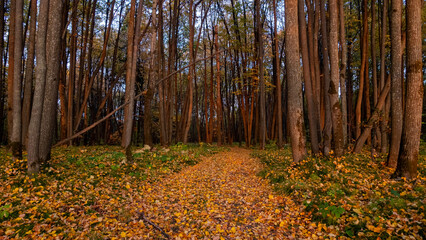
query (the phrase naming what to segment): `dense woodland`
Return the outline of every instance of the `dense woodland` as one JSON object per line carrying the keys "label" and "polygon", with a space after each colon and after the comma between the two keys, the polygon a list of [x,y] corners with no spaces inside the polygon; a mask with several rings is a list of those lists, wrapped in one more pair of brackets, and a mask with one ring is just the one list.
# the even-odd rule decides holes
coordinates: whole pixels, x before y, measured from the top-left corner
{"label": "dense woodland", "polygon": [[275,142],[279,148],[287,143],[291,144],[293,159],[296,163],[310,154],[342,156],[347,151],[359,152],[367,145],[372,155],[388,154],[387,166],[396,168],[394,177],[416,178],[421,133],[423,104],[426,40],[426,8],[422,0],[359,0],[355,1],[335,0],[242,1],[238,0],[169,0],[138,1],[134,0],[1,0],[0,17],[0,103],[0,139],[2,144],[8,144],[15,158],[21,158],[23,149],[28,152],[28,172],[37,173],[41,164],[49,160],[52,146],[65,145],[121,144],[131,162],[131,145],[159,145],[166,146],[180,142],[203,142],[221,145],[238,142],[247,146],[258,145],[263,149],[268,142]]}

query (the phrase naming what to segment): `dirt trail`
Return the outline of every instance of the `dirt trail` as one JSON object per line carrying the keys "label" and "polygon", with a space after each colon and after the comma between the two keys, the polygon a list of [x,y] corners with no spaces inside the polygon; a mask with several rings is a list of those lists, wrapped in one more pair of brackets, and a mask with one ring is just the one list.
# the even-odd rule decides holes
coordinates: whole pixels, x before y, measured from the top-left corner
{"label": "dirt trail", "polygon": [[[308,216],[304,216],[302,211],[290,199],[276,196],[273,192],[269,183],[255,174],[262,169],[259,161],[250,157],[250,150],[238,148],[232,148],[231,151],[220,153],[207,158],[195,166],[189,167],[153,185],[149,191],[149,195],[142,197],[146,200],[143,205],[145,216],[161,228],[174,239],[292,239],[311,238],[313,230]],[[146,224],[147,238],[161,238],[160,232]]]}

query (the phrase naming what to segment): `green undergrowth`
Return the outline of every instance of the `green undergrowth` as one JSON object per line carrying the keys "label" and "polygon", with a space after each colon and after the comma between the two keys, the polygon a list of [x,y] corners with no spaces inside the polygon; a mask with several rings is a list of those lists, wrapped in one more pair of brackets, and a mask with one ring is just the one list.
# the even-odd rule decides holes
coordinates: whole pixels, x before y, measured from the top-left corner
{"label": "green undergrowth", "polygon": [[282,150],[277,150],[276,147],[270,146],[264,151],[254,151],[253,156],[259,158],[265,167],[258,175],[269,180],[277,193],[292,197],[295,201],[304,206],[304,210],[312,214],[312,219],[329,231],[331,235],[339,238],[388,239],[399,239],[407,237],[414,237],[414,239],[424,239],[426,226],[425,214],[426,194],[426,144],[421,144],[418,166],[418,176],[415,181],[397,180],[389,179],[393,170],[384,166],[386,159],[382,157],[372,158],[368,151],[361,154],[347,154],[340,158],[332,157],[310,157],[296,164],[292,163],[291,150],[287,144]]}
{"label": "green undergrowth", "polygon": [[8,238],[25,238],[32,239],[40,237],[47,238],[54,237],[70,239],[80,236],[90,236],[91,229],[105,223],[105,215],[122,222],[126,222],[137,217],[136,213],[126,210],[126,206],[136,203],[138,198],[143,199],[143,194],[150,191],[150,184],[168,175],[179,171],[186,166],[194,165],[200,161],[202,156],[207,156],[222,151],[226,151],[226,148],[203,144],[177,144],[167,148],[155,147],[149,151],[136,147],[132,148],[134,163],[127,163],[124,150],[117,146],[63,147],[53,148],[51,161],[43,166],[39,174],[32,178],[27,175],[26,153],[23,160],[13,160],[11,154],[4,148],[0,148],[0,236],[8,236]]}

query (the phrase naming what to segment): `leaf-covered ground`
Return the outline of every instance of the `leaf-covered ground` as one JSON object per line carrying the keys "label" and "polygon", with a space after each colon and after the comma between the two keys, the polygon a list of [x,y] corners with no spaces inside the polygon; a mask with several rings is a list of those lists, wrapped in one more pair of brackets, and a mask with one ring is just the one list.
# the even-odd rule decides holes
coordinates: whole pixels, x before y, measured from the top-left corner
{"label": "leaf-covered ground", "polygon": [[291,154],[289,146],[282,150],[270,149],[266,151],[256,151],[252,154],[262,161],[264,168],[259,175],[269,180],[278,194],[292,197],[296,202],[304,207],[303,211],[312,214],[312,218],[318,225],[323,224],[324,231],[328,232],[328,236],[335,236],[340,239],[348,238],[359,239],[425,239],[426,222],[425,217],[426,193],[426,144],[421,145],[418,167],[418,177],[416,181],[396,180],[391,180],[390,175],[394,170],[384,167],[386,159],[378,156],[372,158],[370,152],[364,152],[358,155],[348,154],[340,158],[332,157],[311,157],[298,164],[293,164],[291,160]]}
{"label": "leaf-covered ground", "polygon": [[135,163],[131,165],[124,163],[125,156],[120,147],[85,147],[55,148],[52,154],[52,160],[49,165],[44,167],[41,173],[36,178],[29,178],[26,173],[26,159],[13,161],[10,155],[5,148],[0,148],[0,239],[83,239],[128,238],[147,235],[150,231],[155,231],[138,219],[138,212],[142,211],[146,201],[157,189],[153,188],[167,176],[174,174],[187,166],[194,165],[200,161],[202,156],[211,155],[225,149],[206,145],[198,146],[177,145],[165,150],[144,151],[140,149],[135,149]]}
{"label": "leaf-covered ground", "polygon": [[173,239],[333,239],[337,238],[372,239],[399,239],[403,238],[424,239],[425,218],[425,149],[422,145],[418,180],[414,182],[389,180],[390,170],[383,167],[383,158],[371,159],[368,154],[350,155],[340,158],[309,158],[297,165],[291,164],[291,154],[288,148],[279,151],[273,148],[265,151],[254,151],[250,157],[250,150],[235,148],[229,149],[203,145],[176,145],[168,149],[148,151],[134,149],[135,163],[131,165],[124,162],[124,154],[119,147],[84,147],[56,148],[53,152],[53,159],[36,178],[29,178],[26,174],[26,159],[14,161],[4,148],[0,148],[0,239],[163,239],[167,236]]}

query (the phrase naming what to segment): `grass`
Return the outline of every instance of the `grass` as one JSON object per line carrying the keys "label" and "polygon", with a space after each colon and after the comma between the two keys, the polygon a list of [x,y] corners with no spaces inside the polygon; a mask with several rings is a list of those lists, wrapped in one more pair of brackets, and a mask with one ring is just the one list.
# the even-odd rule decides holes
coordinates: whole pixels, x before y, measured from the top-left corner
{"label": "grass", "polygon": [[6,236],[10,238],[64,238],[69,239],[78,238],[103,239],[109,236],[120,236],[120,227],[122,223],[127,224],[137,218],[136,209],[143,208],[134,204],[142,201],[143,195],[149,192],[151,183],[159,181],[166,176],[179,171],[186,166],[193,165],[199,162],[202,156],[207,156],[227,149],[204,144],[192,144],[188,145],[178,144],[166,149],[157,147],[150,151],[144,151],[138,148],[133,149],[134,164],[127,164],[125,160],[125,152],[118,146],[68,147],[59,147],[52,150],[52,158],[49,164],[43,166],[41,171],[34,179],[27,176],[26,156],[21,160],[13,160],[9,152],[4,148],[0,148],[0,236]]}
{"label": "grass", "polygon": [[416,181],[391,180],[390,176],[393,170],[384,166],[385,158],[381,157],[371,158],[370,153],[366,152],[359,154],[347,154],[340,158],[332,157],[310,157],[297,164],[292,163],[291,153],[289,147],[279,150],[272,146],[268,147],[266,151],[256,151],[252,154],[263,162],[264,168],[259,175],[269,180],[277,193],[290,196],[299,203],[304,205],[304,211],[311,213],[313,220],[325,226],[332,235],[341,238],[390,239],[399,239],[412,236],[416,239],[425,239],[425,218],[426,190],[425,186],[426,178],[426,144],[421,144],[420,156],[418,164],[418,176]]}

